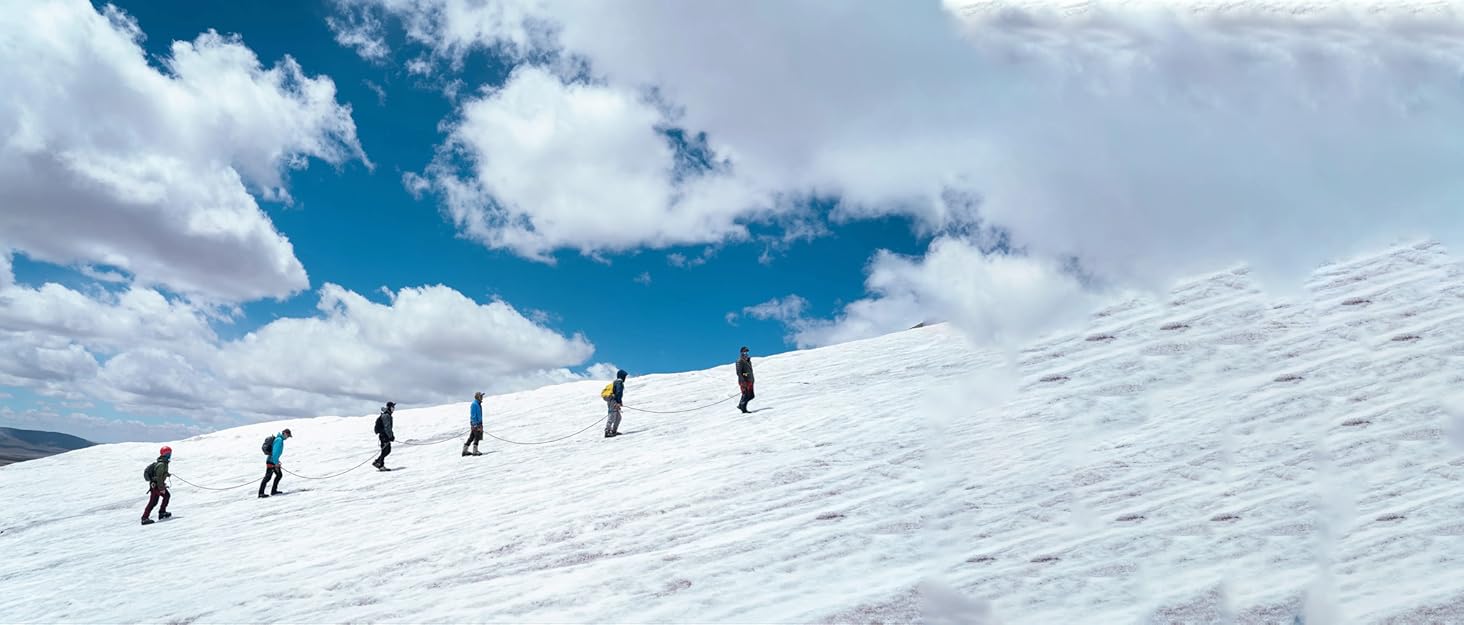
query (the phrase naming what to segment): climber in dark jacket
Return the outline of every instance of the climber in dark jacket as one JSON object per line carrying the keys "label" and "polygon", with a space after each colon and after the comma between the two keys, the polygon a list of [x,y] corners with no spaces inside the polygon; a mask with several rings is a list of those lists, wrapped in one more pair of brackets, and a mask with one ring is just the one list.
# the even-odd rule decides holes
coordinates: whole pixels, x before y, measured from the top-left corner
{"label": "climber in dark jacket", "polygon": [[621,421],[621,412],[624,390],[624,382],[628,374],[623,370],[619,370],[610,396],[606,398],[608,412],[605,433],[606,438],[620,435],[618,428]]}
{"label": "climber in dark jacket", "polygon": [[740,357],[736,364],[736,371],[742,396],[741,401],[738,406],[743,413],[748,413],[747,404],[755,397],[754,390],[754,379],[752,365],[748,349],[745,345],[741,350]]}
{"label": "climber in dark jacket", "polygon": [[384,464],[385,458],[391,453],[391,443],[394,442],[393,418],[395,403],[389,401],[381,411],[375,424],[375,432],[378,436],[380,450],[380,456],[371,464],[379,470],[386,471]]}

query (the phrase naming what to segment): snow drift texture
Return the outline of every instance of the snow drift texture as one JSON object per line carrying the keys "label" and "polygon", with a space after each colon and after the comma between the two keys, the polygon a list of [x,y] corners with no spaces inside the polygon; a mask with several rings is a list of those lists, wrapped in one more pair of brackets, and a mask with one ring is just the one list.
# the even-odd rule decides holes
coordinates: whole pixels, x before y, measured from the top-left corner
{"label": "snow drift texture", "polygon": [[[564,442],[526,447],[488,439],[488,456],[462,459],[457,442],[418,446],[465,430],[468,404],[399,410],[391,474],[361,469],[327,481],[285,477],[285,496],[255,500],[262,437],[289,426],[285,468],[317,477],[349,469],[373,456],[372,416],[326,417],[233,429],[174,443],[174,474],[198,484],[240,488],[208,492],[174,481],[173,520],[139,527],[145,487],[140,474],[156,445],[106,445],[1,468],[0,613],[7,622],[465,622],[1420,623],[1464,621],[1464,513],[1459,418],[1445,393],[1459,388],[1464,342],[1464,273],[1437,246],[1421,245],[1321,268],[1300,300],[1267,299],[1237,270],[1183,284],[1165,301],[1137,300],[1099,312],[1086,329],[1005,353],[972,349],[950,326],[934,326],[865,341],[759,359],[757,413],[742,416],[730,402],[677,416],[626,412],[622,438],[604,440],[597,426]],[[580,382],[485,400],[489,432],[521,442],[555,438],[588,426],[603,412],[599,382]],[[731,364],[708,371],[631,378],[628,405],[674,411],[735,393]]]}

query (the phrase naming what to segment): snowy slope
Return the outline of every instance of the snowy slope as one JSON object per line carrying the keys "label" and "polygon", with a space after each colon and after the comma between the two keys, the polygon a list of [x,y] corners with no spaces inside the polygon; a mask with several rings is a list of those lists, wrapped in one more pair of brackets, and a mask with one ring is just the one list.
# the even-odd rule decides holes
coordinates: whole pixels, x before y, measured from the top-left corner
{"label": "snowy slope", "polygon": [[[394,473],[364,468],[325,480],[284,479],[285,496],[255,500],[262,437],[288,425],[295,433],[283,456],[286,469],[317,477],[345,471],[373,456],[372,416],[318,418],[239,428],[174,443],[174,473],[198,485],[243,487],[215,493],[174,481],[173,519],[147,528],[136,524],[146,497],[140,474],[157,445],[106,445],[1,468],[0,622],[915,622],[974,623],[1294,623],[1464,622],[1464,455],[1447,441],[1450,424],[1439,402],[1460,386],[1464,336],[1464,273],[1436,246],[1416,246],[1321,269],[1304,301],[1281,302],[1258,293],[1241,273],[1220,273],[1179,287],[1166,302],[1135,301],[1103,311],[1081,332],[1051,337],[1014,353],[973,349],[949,326],[939,325],[860,342],[757,359],[758,413],[741,416],[729,402],[674,416],[626,411],[620,439],[604,440],[596,427],[562,442],[529,446],[487,440],[488,456],[462,459],[458,442],[413,446],[465,431],[467,404],[398,411]],[[597,381],[487,398],[488,431],[520,442],[558,438],[591,425],[603,412]],[[630,406],[671,411],[715,402],[735,393],[731,363],[713,370],[631,378],[625,399]]]}

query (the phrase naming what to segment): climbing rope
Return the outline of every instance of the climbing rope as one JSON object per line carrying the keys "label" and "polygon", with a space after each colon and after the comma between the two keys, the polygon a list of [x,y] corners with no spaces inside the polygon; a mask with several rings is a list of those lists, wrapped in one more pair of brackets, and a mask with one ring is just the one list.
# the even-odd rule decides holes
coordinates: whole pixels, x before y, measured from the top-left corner
{"label": "climbing rope", "polygon": [[329,479],[341,476],[360,468],[375,459],[375,454],[352,468],[333,474],[325,476],[315,477],[298,474],[286,469],[281,468],[282,471],[298,478],[313,480],[318,480]]}
{"label": "climbing rope", "polygon": [[485,429],[484,434],[497,440],[507,443],[519,445],[537,445],[557,442],[571,438],[589,430],[605,420],[608,416],[606,417],[601,417],[584,428],[572,434],[558,438],[540,441],[525,442],[521,441],[515,441],[499,437],[489,432]]}
{"label": "climbing rope", "polygon": [[696,411],[720,404],[724,403],[730,400],[742,396],[738,393],[729,396],[723,399],[707,404],[683,410],[667,411],[662,411],[643,409],[627,405],[621,405],[627,409],[642,412],[656,414],[677,414]]}
{"label": "climbing rope", "polygon": [[430,446],[453,440],[456,440],[463,437],[464,435],[460,433],[455,433],[448,437],[433,441],[426,442],[404,441],[400,444],[407,446]]}
{"label": "climbing rope", "polygon": [[218,488],[220,487],[211,487],[195,484],[174,473],[169,475],[171,478],[175,478],[184,483],[199,489],[214,491],[227,491],[256,483],[252,479],[247,482],[233,486]]}
{"label": "climbing rope", "polygon": [[[501,437],[484,430],[485,435],[501,442],[517,445],[540,445],[558,442],[575,437],[607,420],[608,415],[597,419],[583,428],[569,435],[538,441],[517,441]],[[298,478],[312,480],[324,480],[342,476],[358,469],[373,461],[377,456],[373,455],[360,463],[346,470],[323,476],[313,476],[303,475],[281,467],[283,472]],[[664,411],[652,410],[623,405],[624,408],[640,412],[656,414],[678,414],[696,411],[727,402],[741,394],[735,394],[714,402],[684,410]],[[195,484],[176,474],[170,475],[188,485],[200,489],[214,491],[227,491],[254,484],[254,480],[227,487],[212,487]],[[439,439],[422,442],[403,441],[399,444],[406,446],[432,446],[464,437],[462,433],[455,433],[450,436]]]}

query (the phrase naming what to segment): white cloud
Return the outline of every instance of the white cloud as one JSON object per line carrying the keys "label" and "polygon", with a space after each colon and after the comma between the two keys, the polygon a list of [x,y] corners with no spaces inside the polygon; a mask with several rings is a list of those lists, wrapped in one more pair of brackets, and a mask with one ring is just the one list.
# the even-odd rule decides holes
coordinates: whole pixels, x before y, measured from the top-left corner
{"label": "white cloud", "polygon": [[650,285],[652,282],[652,278],[649,272],[643,272],[634,279],[635,283],[636,282],[643,285]]}
{"label": "white cloud", "polygon": [[95,357],[81,346],[60,339],[21,334],[0,333],[0,380],[0,386],[23,387],[35,388],[47,395],[61,395],[74,388],[74,381],[93,377],[101,369]]}
{"label": "white cloud", "polygon": [[6,289],[14,284],[14,277],[11,257],[11,253],[7,250],[0,248],[0,290]]}
{"label": "white cloud", "polygon": [[0,206],[0,245],[55,264],[105,264],[131,273],[139,283],[231,301],[284,296],[308,287],[308,278],[289,241],[275,229],[250,192],[286,202],[285,171],[303,167],[312,156],[334,164],[364,158],[348,107],[336,103],[334,83],[327,77],[311,77],[289,56],[267,69],[242,42],[209,31],[191,42],[176,41],[155,70],[137,41],[144,37],[138,24],[109,4],[100,14],[83,0],[51,0],[19,4],[0,25],[0,80],[8,93],[0,107]]}
{"label": "white cloud", "polygon": [[206,429],[193,424],[174,422],[149,423],[136,419],[116,419],[78,412],[61,413],[51,410],[36,410],[20,411],[5,409],[0,411],[0,424],[16,428],[60,432],[80,437],[93,442],[152,441],[163,442],[183,439],[205,433]]}
{"label": "white cloud", "polygon": [[364,59],[375,62],[384,61],[392,52],[384,39],[383,24],[371,14],[363,11],[353,11],[343,6],[342,14],[338,16],[328,16],[326,21],[335,38],[336,42],[345,47],[352,48]]}
{"label": "white cloud", "polygon": [[805,299],[796,295],[790,295],[783,298],[775,298],[762,303],[744,308],[744,314],[755,319],[766,320],[791,321],[801,318],[808,305]]}
{"label": "white cloud", "polygon": [[102,354],[111,354],[139,346],[153,346],[196,357],[202,354],[216,339],[206,312],[180,300],[167,298],[155,290],[133,287],[119,293],[103,291],[93,297],[54,283],[37,288],[18,286],[0,290],[0,331],[62,337],[84,343]]}
{"label": "white cloud", "polygon": [[540,384],[575,379],[564,367],[581,363],[593,353],[593,346],[580,335],[566,338],[529,320],[504,301],[480,304],[447,287],[401,288],[390,305],[376,303],[330,283],[321,289],[320,316],[278,320],[222,348],[222,376],[248,385],[286,389],[328,397],[396,397],[399,403],[447,401],[470,389],[498,392],[522,387],[533,379]]}
{"label": "white cloud", "polygon": [[689,257],[680,253],[672,253],[667,255],[667,261],[669,265],[680,268],[690,268],[700,266],[706,264],[715,254],[717,248],[711,247],[706,247],[700,256],[694,257]]}
{"label": "white cloud", "polygon": [[87,294],[52,283],[38,288],[16,285],[0,290],[0,386],[28,388],[47,396],[104,402],[129,414],[176,414],[197,423],[219,425],[263,418],[366,412],[384,396],[406,405],[457,401],[470,389],[503,392],[583,378],[569,369],[589,359],[594,347],[581,335],[565,337],[529,319],[503,301],[480,304],[445,286],[406,288],[391,293],[390,304],[377,303],[330,283],[321,289],[317,316],[278,319],[234,340],[220,340],[211,323],[233,321],[222,313],[134,285],[126,291]]}
{"label": "white cloud", "polygon": [[383,86],[371,80],[363,80],[363,84],[374,93],[377,97],[379,105],[385,105],[387,98],[387,94]]}
{"label": "white cloud", "polygon": [[[516,0],[485,2],[477,0],[335,0],[339,15],[331,26],[341,36],[337,24],[349,33],[351,47],[368,60],[380,58],[387,50],[381,27],[373,10],[383,9],[402,18],[407,39],[415,44],[427,46],[438,59],[448,61],[453,67],[461,67],[467,54],[488,42],[509,56],[517,58],[549,45],[549,25],[540,21],[535,0]],[[417,58],[415,73],[427,73],[428,60]]]}
{"label": "white cloud", "polygon": [[1055,264],[1042,259],[983,252],[975,242],[962,238],[942,237],[935,240],[922,258],[908,258],[882,250],[872,260],[865,285],[871,296],[847,304],[834,319],[807,318],[808,302],[795,294],[744,308],[744,315],[759,319],[780,321],[789,328],[789,339],[801,348],[835,344],[907,329],[923,323],[949,321],[977,343],[1012,345],[1085,318],[1096,301],[1077,279]]}
{"label": "white cloud", "polygon": [[[1464,100],[1458,97],[1458,68],[1464,64],[1464,21],[1443,4],[1385,4],[1234,2],[1191,7],[1155,2],[995,2],[852,5],[838,2],[772,3],[752,12],[737,3],[594,3],[553,1],[495,3],[491,21],[450,0],[359,2],[393,11],[421,32],[441,35],[438,57],[455,58],[473,46],[521,51],[534,41],[511,16],[530,16],[558,27],[553,44],[584,58],[605,89],[632,94],[650,86],[674,111],[675,125],[706,133],[717,154],[731,162],[729,178],[762,196],[838,195],[837,220],[906,213],[927,231],[962,230],[978,219],[1003,229],[1034,258],[1076,258],[1103,278],[1157,285],[1171,278],[1242,260],[1264,272],[1304,276],[1313,263],[1400,237],[1426,233],[1457,243],[1464,230],[1464,214],[1453,203],[1463,193],[1464,137],[1457,130]],[[586,230],[541,239],[536,247],[584,247],[601,233]],[[637,197],[662,197],[670,185],[647,175],[637,179]],[[604,156],[593,142],[560,155],[569,164]],[[980,202],[946,202],[950,189],[975,192]],[[595,124],[628,123],[608,116]]]}
{"label": "white cloud", "polygon": [[403,181],[415,194],[432,187],[443,197],[448,216],[467,235],[493,248],[507,249],[532,259],[545,260],[554,249],[569,247],[588,255],[649,245],[655,247],[716,241],[746,236],[737,219],[759,210],[752,192],[722,176],[698,176],[675,183],[676,155],[658,129],[663,119],[660,109],[633,91],[582,83],[568,83],[543,68],[521,67],[504,86],[465,103],[448,142],[426,176],[408,175]]}

